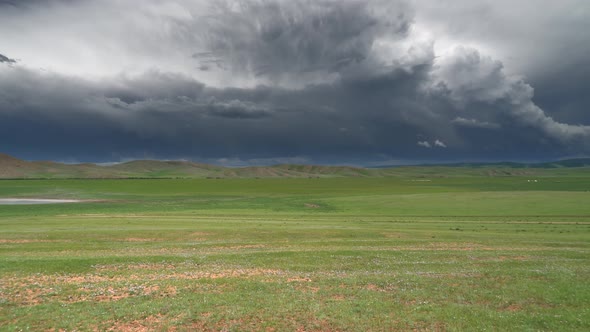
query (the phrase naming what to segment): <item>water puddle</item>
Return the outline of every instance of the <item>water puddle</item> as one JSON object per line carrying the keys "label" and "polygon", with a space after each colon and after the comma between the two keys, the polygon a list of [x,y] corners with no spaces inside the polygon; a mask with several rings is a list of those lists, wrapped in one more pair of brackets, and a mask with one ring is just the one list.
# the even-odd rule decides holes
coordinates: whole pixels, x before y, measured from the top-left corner
{"label": "water puddle", "polygon": [[36,199],[28,198],[24,199],[16,198],[0,198],[0,205],[26,205],[45,204],[49,204],[70,203],[74,203],[81,202],[80,200],[62,199]]}

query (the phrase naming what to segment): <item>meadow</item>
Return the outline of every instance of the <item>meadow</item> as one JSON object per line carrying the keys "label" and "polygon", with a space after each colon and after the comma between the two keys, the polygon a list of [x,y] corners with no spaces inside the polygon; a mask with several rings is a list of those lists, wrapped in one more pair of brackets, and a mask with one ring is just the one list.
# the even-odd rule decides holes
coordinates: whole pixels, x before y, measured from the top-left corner
{"label": "meadow", "polygon": [[343,178],[80,180],[0,180],[0,198],[54,198],[86,200],[69,204],[0,206],[0,331],[189,331],[194,330],[241,331],[590,331],[590,175],[572,172],[537,178],[522,176],[422,176]]}

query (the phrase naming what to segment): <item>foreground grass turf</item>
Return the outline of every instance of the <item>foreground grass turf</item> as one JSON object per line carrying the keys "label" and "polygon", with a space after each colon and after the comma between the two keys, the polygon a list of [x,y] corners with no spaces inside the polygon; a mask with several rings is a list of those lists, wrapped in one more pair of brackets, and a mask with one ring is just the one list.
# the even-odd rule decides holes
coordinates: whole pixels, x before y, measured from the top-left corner
{"label": "foreground grass turf", "polygon": [[0,330],[236,330],[297,330],[316,331],[339,330],[507,330],[590,331],[590,177],[546,177],[534,183],[523,177],[497,178],[414,178],[119,180],[0,181],[0,197],[80,198],[92,201],[82,203],[32,206],[0,206]]}

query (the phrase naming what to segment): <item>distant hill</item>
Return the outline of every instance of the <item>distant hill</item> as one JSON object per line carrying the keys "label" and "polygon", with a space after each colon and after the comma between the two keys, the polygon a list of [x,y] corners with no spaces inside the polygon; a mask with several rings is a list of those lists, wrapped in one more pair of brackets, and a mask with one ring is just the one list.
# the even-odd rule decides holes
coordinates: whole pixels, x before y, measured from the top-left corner
{"label": "distant hill", "polygon": [[[575,159],[569,159],[549,162],[535,163],[504,162],[473,162],[471,163],[467,162],[435,164],[421,164],[413,165],[412,167],[418,166],[425,167],[475,167],[473,168],[491,167],[526,168],[551,168],[574,167],[590,167],[590,158],[579,158]],[[378,166],[372,168],[387,168],[398,167],[400,166],[389,165],[384,166]]]}
{"label": "distant hill", "polygon": [[5,154],[0,154],[0,178],[14,178],[25,177],[29,174],[35,172],[38,168],[36,164],[24,161]]}
{"label": "distant hill", "polygon": [[590,158],[580,158],[578,159],[571,159],[556,161],[540,163],[521,163],[511,162],[489,163],[473,163],[455,164],[455,166],[474,167],[494,167],[492,166],[500,167],[523,168],[552,168],[575,167],[590,167]]}
{"label": "distant hill", "polygon": [[287,164],[268,166],[242,167],[225,167],[187,161],[173,161],[139,160],[105,166],[89,163],[67,164],[50,161],[24,161],[5,154],[0,154],[0,179],[52,179],[85,178],[100,179],[115,178],[288,178],[343,177],[378,177],[393,176],[416,177],[486,176],[494,177],[501,176],[543,176],[555,174],[565,175],[580,174],[590,175],[590,158],[565,160],[545,163],[530,164],[506,162],[498,163],[465,163],[434,165],[424,165],[381,168],[367,168],[344,166],[299,165]]}
{"label": "distant hill", "polygon": [[554,162],[534,164],[530,166],[532,167],[543,168],[549,168],[572,167],[590,167],[590,158],[580,158],[578,159],[571,159],[558,161]]}

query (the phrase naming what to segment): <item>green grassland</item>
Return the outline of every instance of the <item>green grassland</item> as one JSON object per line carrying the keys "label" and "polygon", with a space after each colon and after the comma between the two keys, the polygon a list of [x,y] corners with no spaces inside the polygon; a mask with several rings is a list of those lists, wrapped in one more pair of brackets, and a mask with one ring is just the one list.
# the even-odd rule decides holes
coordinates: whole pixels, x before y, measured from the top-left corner
{"label": "green grassland", "polygon": [[86,201],[72,204],[0,206],[0,331],[64,330],[69,331],[165,331],[169,330],[286,331],[590,331],[590,177],[587,170],[559,169],[542,177],[518,176],[484,176],[474,171],[462,176],[458,167],[451,176],[441,176],[441,170],[422,170],[409,176],[373,177],[240,179],[62,180],[0,180],[0,197],[73,198]]}

